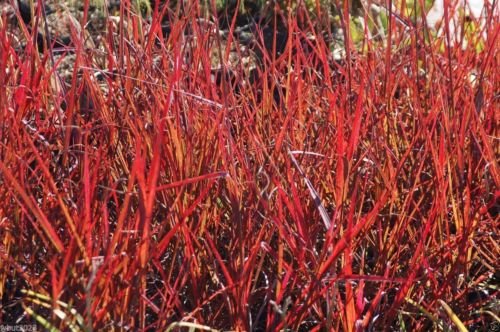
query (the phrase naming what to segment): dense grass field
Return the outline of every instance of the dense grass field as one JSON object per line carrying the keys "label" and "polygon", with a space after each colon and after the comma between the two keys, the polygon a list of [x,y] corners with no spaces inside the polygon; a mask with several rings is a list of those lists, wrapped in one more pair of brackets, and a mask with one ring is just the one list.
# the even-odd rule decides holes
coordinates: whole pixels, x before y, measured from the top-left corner
{"label": "dense grass field", "polygon": [[[500,206],[499,171],[499,16],[488,6],[484,21],[445,14],[441,32],[427,28],[424,11],[415,11],[403,2],[374,18],[369,10],[353,19],[348,3],[337,3],[333,14],[323,8],[323,2],[299,2],[287,8],[270,3],[250,15],[220,10],[216,2],[180,1],[173,6],[153,5],[140,15],[133,1],[122,1],[114,12],[98,12],[103,23],[96,28],[94,9],[84,0],[77,12],[59,8],[69,39],[47,29],[47,13],[39,0],[27,20],[18,10],[1,13],[0,34],[0,326],[55,331],[460,331],[495,331],[500,328],[498,211]],[[458,18],[462,28],[451,31],[445,23]]]}

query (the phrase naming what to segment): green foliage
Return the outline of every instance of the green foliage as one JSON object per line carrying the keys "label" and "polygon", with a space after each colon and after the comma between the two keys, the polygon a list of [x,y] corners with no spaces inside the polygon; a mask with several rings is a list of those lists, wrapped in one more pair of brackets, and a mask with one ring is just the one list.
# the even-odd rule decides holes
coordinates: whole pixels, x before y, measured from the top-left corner
{"label": "green foliage", "polygon": [[[401,13],[405,15],[404,16],[414,20],[415,18],[420,19],[422,15],[422,10],[421,1],[419,0],[408,0],[404,2],[404,11]],[[433,0],[423,0],[424,2],[424,11],[427,12],[430,10],[433,4]],[[403,7],[403,4],[401,0],[399,0],[396,4],[397,8],[400,9]]]}
{"label": "green foliage", "polygon": [[147,16],[151,15],[152,9],[151,4],[149,0],[133,0],[133,3],[132,1],[135,10],[143,16]]}

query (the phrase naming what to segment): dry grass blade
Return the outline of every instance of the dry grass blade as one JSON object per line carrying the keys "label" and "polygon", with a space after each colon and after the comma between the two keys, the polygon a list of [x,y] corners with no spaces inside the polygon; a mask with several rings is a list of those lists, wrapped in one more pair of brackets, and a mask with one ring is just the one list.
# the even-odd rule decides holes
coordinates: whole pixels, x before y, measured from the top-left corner
{"label": "dry grass blade", "polygon": [[448,316],[455,325],[460,332],[468,332],[468,330],[460,319],[453,311],[449,305],[445,302],[441,300],[438,300],[438,301]]}
{"label": "dry grass blade", "polygon": [[288,150],[288,153],[293,163],[299,172],[307,186],[310,194],[319,212],[325,226],[326,230],[329,230],[332,225],[330,218],[328,214],[321,201],[321,199],[317,192],[314,188],[312,184],[305,174],[295,158],[292,152]]}

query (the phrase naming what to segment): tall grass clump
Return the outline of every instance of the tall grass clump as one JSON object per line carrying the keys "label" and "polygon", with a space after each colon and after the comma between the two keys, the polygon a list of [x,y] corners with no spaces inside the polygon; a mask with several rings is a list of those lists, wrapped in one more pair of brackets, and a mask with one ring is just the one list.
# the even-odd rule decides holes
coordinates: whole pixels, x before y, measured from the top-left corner
{"label": "tall grass clump", "polygon": [[[105,30],[98,37],[87,34],[89,2],[85,0],[82,17],[69,20],[72,43],[56,52],[50,42],[38,49],[35,26],[9,24],[4,14],[0,26],[0,277],[1,323],[34,324],[53,330],[127,330],[350,331],[488,330],[498,325],[498,212],[500,201],[498,163],[499,17],[492,14],[478,32],[452,42],[448,33],[434,34],[418,19],[395,13],[389,5],[384,37],[375,39],[367,24],[361,38],[354,41],[348,4],[337,3],[338,20],[334,28],[301,3],[287,8],[267,4],[250,43],[242,41],[236,16],[230,16],[227,30],[219,25],[217,2],[180,1],[173,6],[153,2],[150,16],[139,15],[132,1],[120,1],[119,16],[106,18]],[[60,67],[67,60],[71,65],[70,75],[62,75]],[[332,50],[341,46],[344,56],[335,59]],[[40,9],[33,20],[44,24]]]}

